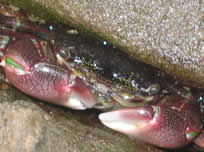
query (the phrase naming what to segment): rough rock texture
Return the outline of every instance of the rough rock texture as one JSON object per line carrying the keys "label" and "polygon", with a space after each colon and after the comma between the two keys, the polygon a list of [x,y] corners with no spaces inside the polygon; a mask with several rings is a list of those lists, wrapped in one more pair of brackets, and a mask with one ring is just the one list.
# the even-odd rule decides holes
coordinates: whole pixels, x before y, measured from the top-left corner
{"label": "rough rock texture", "polygon": [[177,79],[179,79],[192,86],[204,88],[204,21],[204,4],[203,0],[162,0],[164,1],[148,0],[143,1],[139,0],[132,1],[130,0],[85,0],[29,0],[0,0],[6,2],[10,2],[28,10],[32,10],[43,16],[38,10],[42,8],[41,6],[48,8],[49,12],[55,15],[77,27],[96,34],[123,48],[129,53],[132,58],[136,58],[145,62],[153,65],[169,73]]}
{"label": "rough rock texture", "polygon": [[146,145],[142,143],[136,143],[127,137],[103,127],[97,119],[97,115],[92,111],[87,112],[87,111],[82,112],[72,111],[59,107],[52,106],[48,104],[44,104],[34,99],[31,99],[13,88],[2,82],[0,84],[0,151],[3,152],[69,152],[145,152],[164,152],[151,146]]}

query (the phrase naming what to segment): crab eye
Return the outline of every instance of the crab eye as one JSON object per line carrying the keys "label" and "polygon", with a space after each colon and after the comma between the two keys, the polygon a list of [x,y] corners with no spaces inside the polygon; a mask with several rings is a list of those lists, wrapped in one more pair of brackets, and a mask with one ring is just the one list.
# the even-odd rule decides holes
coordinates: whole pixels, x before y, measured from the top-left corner
{"label": "crab eye", "polygon": [[149,89],[149,94],[152,95],[157,95],[155,94],[159,93],[160,90],[160,86],[158,84],[154,84],[150,86]]}
{"label": "crab eye", "polygon": [[19,64],[15,62],[15,61],[8,57],[7,56],[5,62],[6,60],[6,64],[19,70],[22,72],[25,72],[24,68]]}
{"label": "crab eye", "polygon": [[71,55],[69,51],[66,51],[62,49],[59,51],[59,55],[65,59],[69,59],[67,58],[71,57]]}

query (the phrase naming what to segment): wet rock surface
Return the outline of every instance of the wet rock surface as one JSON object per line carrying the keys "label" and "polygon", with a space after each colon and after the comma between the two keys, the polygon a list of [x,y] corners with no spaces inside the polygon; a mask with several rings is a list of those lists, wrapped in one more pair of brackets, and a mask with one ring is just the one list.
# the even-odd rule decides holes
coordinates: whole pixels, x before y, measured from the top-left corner
{"label": "wet rock surface", "polygon": [[134,1],[126,1],[106,0],[102,1],[98,0],[93,1],[91,0],[87,1],[79,0],[37,0],[23,1],[17,0],[8,1],[0,0],[8,3],[9,2],[27,10],[32,10],[42,15],[38,10],[42,8],[40,6],[48,8],[50,12],[63,20],[63,22],[68,22],[72,25],[79,28],[96,34],[96,35],[108,40],[112,43],[125,49],[122,49],[129,53],[132,58],[141,60],[165,71],[176,78],[181,80],[186,84],[196,87],[204,88],[204,56],[203,27],[204,20],[203,13],[204,7],[201,0],[183,0],[179,1],[175,0],[169,1],[168,0],[162,1],[149,0],[141,1],[138,0]]}
{"label": "wet rock surface", "polygon": [[127,137],[115,132],[111,131],[100,124],[97,118],[97,111],[83,111],[85,112],[72,111],[64,108],[42,103],[26,96],[12,87],[6,84],[1,82],[0,87],[0,151],[9,152],[48,152],[74,152],[94,152],[98,151],[103,152],[136,152],[162,152],[162,150],[140,143],[136,143]]}

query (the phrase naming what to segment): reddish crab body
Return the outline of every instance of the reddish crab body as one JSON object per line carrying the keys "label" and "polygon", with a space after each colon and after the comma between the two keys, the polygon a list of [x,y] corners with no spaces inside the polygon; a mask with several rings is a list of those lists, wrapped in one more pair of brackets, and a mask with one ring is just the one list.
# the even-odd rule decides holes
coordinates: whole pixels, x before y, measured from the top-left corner
{"label": "reddish crab body", "polygon": [[[59,32],[55,32],[43,26],[31,23],[27,19],[15,16],[11,17],[0,15],[0,39],[1,65],[4,69],[6,77],[14,86],[27,94],[42,100],[72,108],[82,110],[90,108],[104,109],[113,111],[100,114],[99,117],[103,124],[113,129],[154,145],[166,148],[180,148],[193,141],[199,134],[202,130],[203,108],[203,99],[196,94],[191,93],[191,90],[181,86],[175,81],[158,70],[146,64],[136,61],[131,61],[126,54],[119,51],[115,47],[108,45],[106,41],[102,41],[85,36],[72,31],[68,31],[59,29]],[[203,147],[203,134],[196,139],[196,143]]]}

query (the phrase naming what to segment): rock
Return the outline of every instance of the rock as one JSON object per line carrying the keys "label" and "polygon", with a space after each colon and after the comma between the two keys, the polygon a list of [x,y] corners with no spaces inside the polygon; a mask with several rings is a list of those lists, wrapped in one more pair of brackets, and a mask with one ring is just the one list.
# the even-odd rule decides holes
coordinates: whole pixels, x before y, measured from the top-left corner
{"label": "rock", "polygon": [[3,151],[9,151],[7,152],[18,151],[26,152],[33,151],[36,147],[36,146],[39,142],[43,136],[43,131],[45,128],[45,118],[41,117],[44,116],[39,113],[33,105],[28,102],[25,102],[21,100],[17,100],[11,104],[7,102],[5,102],[1,103],[0,110],[1,117],[0,122],[1,126],[0,133],[0,141],[1,145],[0,150]]}
{"label": "rock", "polygon": [[49,19],[54,19],[51,17],[55,16],[55,19],[59,19],[64,22],[72,25],[83,30],[91,32],[98,36],[110,41],[112,43],[125,49],[122,49],[129,53],[131,58],[138,59],[152,65],[165,71],[179,80],[181,80],[186,84],[195,87],[204,88],[204,62],[203,19],[203,6],[202,1],[196,0],[183,0],[161,1],[149,0],[143,1],[137,0],[133,1],[101,0],[90,1],[76,0],[0,0],[0,2],[4,2],[14,4],[28,11],[34,12]]}

